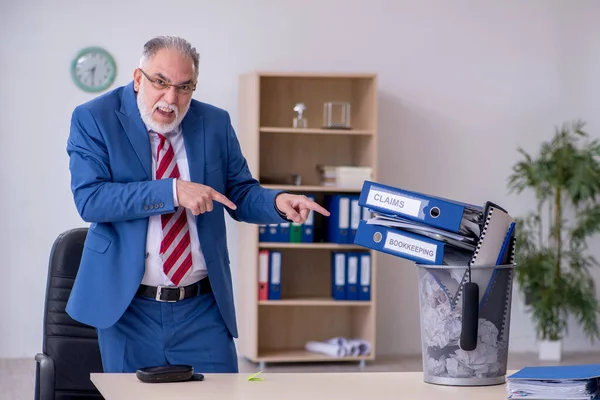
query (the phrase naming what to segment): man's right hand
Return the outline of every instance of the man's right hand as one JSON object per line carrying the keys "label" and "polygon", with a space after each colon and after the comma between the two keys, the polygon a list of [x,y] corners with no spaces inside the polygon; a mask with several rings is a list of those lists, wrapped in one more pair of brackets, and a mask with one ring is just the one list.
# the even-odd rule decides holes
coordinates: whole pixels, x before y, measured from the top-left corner
{"label": "man's right hand", "polygon": [[237,208],[235,204],[228,199],[227,197],[208,186],[188,181],[183,181],[178,179],[176,182],[177,197],[179,205],[191,210],[194,215],[202,214],[213,210],[213,201],[219,202],[233,210]]}

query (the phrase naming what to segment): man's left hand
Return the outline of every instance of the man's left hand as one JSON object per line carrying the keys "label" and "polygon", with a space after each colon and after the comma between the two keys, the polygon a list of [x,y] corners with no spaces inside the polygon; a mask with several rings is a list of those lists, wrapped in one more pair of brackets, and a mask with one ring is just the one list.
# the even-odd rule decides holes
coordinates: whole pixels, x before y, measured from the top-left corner
{"label": "man's left hand", "polygon": [[286,214],[287,218],[296,223],[300,224],[305,222],[311,210],[315,211],[325,216],[330,216],[330,213],[325,209],[315,202],[302,195],[297,195],[286,193],[281,193],[276,198],[276,206],[282,213]]}

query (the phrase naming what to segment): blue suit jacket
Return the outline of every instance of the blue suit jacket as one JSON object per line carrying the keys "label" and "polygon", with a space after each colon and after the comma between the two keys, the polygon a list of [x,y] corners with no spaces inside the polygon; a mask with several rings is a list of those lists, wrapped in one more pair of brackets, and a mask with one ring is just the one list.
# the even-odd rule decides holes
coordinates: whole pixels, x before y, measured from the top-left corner
{"label": "blue suit jacket", "polygon": [[[174,212],[172,179],[152,180],[152,162],[149,136],[138,110],[132,82],[79,106],[73,112],[67,150],[70,159],[71,185],[76,207],[83,220],[91,223],[83,251],[81,263],[66,309],[73,319],[98,328],[108,328],[119,319],[130,303],[140,284],[145,270],[146,239],[149,216]],[[197,216],[197,231],[207,265],[208,274],[219,309],[232,336],[237,337],[237,330],[223,208],[237,221],[260,224],[277,223],[285,221],[275,208],[274,199],[278,191],[263,189],[251,175],[226,111],[192,99],[189,111],[181,123],[189,165],[191,181],[207,185],[224,194],[237,206],[235,212],[215,201],[213,211]]]}

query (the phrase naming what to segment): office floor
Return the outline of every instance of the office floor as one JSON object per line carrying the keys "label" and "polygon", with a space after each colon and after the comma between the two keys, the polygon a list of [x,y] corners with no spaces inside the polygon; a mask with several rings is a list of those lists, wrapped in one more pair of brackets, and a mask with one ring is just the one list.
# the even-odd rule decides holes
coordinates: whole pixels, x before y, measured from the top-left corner
{"label": "office floor", "polygon": [[[35,363],[32,359],[0,359],[0,400],[29,400],[33,399]],[[285,364],[267,364],[264,372],[351,372],[360,371],[357,363],[342,362],[340,363]],[[369,372],[396,371],[422,371],[421,356],[381,356],[375,361],[367,364],[364,371]],[[533,353],[525,354],[509,354],[508,369],[519,369],[525,366],[541,364]],[[565,354],[561,364],[592,363],[598,363],[600,359],[600,353],[580,353],[578,354]],[[250,373],[258,370],[258,365],[240,359],[240,373]]]}

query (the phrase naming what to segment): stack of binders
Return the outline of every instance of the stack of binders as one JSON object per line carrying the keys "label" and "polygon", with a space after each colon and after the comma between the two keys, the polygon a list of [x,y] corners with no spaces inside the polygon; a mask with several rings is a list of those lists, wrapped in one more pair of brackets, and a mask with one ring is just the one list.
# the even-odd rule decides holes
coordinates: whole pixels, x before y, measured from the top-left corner
{"label": "stack of binders", "polygon": [[508,261],[509,253],[507,249],[514,238],[514,220],[504,209],[488,201],[484,206],[473,205],[398,188],[365,180],[358,202],[359,206],[372,212],[373,216],[367,220],[361,220],[353,243],[375,250],[413,261],[418,264],[465,266],[472,265],[494,265]]}
{"label": "stack of binders", "polygon": [[361,209],[359,205],[359,196],[346,194],[325,195],[325,207],[331,213],[327,220],[324,238],[326,242],[341,244],[353,244],[359,224],[361,220],[366,220],[370,216],[367,209]]}
{"label": "stack of binders", "polygon": [[337,251],[332,253],[331,267],[332,279],[331,278],[332,285],[331,289],[332,293],[332,299],[337,300],[364,301],[371,301],[371,254],[364,252],[355,252]]}

